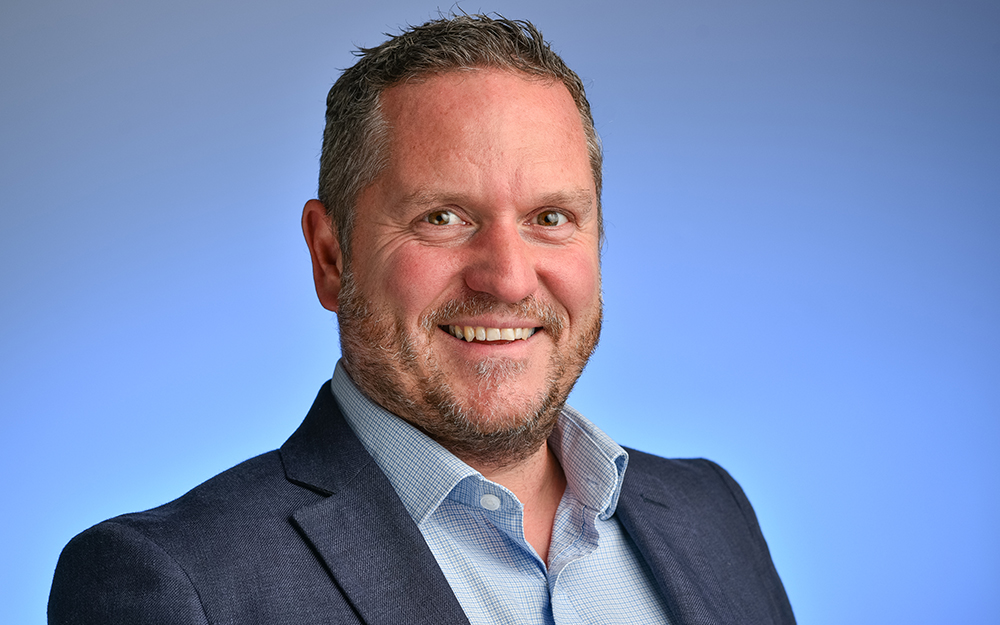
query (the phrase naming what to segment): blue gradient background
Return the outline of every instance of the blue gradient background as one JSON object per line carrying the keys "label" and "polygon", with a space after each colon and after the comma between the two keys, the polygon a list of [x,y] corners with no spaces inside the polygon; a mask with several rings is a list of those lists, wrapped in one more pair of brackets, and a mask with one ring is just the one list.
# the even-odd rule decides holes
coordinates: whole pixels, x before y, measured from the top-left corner
{"label": "blue gradient background", "polygon": [[[683,0],[675,2],[500,2],[460,5],[534,20],[586,82],[606,152],[605,334],[571,402],[623,443],[667,456],[710,456],[735,474],[752,500],[801,623],[1000,623],[1000,4],[984,1]],[[0,412],[4,509],[0,519],[0,622],[40,624],[58,551],[71,536],[106,517],[163,503],[229,466],[279,445],[296,427],[338,357],[335,317],[317,304],[298,222],[303,202],[313,197],[326,91],[357,45],[375,45],[385,32],[435,16],[435,3],[251,2],[6,1],[0,9]]]}

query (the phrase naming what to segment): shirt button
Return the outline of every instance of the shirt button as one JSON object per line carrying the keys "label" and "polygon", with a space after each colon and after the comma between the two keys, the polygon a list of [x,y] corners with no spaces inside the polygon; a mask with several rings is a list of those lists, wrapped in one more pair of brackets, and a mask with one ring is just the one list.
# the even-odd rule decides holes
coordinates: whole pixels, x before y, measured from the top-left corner
{"label": "shirt button", "polygon": [[485,494],[480,498],[480,503],[483,508],[487,510],[494,511],[501,507],[501,500],[496,496],[492,494]]}

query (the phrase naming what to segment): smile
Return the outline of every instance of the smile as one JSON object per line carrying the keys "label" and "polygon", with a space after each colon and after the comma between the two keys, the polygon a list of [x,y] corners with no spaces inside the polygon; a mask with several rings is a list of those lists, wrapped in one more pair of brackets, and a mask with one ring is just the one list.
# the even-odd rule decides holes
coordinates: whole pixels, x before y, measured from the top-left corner
{"label": "smile", "polygon": [[446,325],[440,327],[457,338],[470,342],[477,341],[502,341],[525,340],[532,336],[536,331],[535,327],[523,328],[494,328],[479,326]]}

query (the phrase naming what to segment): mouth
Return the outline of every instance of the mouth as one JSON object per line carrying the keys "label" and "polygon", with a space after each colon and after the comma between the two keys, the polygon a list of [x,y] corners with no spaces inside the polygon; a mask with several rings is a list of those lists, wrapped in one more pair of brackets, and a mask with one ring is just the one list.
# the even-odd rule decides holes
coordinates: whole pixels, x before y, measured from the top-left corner
{"label": "mouth", "polygon": [[470,342],[508,342],[518,340],[526,340],[542,328],[535,327],[515,328],[503,328],[476,326],[450,325],[443,325],[438,327],[456,338]]}

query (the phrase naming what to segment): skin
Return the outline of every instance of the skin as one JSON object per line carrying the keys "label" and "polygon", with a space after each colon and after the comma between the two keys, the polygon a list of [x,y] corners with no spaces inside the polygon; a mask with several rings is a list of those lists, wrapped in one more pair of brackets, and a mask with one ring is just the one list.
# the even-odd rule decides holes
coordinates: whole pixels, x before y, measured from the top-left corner
{"label": "skin", "polygon": [[[350,268],[346,266],[324,206],[314,199],[306,204],[302,226],[310,249],[320,303],[340,316],[343,353],[349,374],[370,398],[429,434],[485,476],[509,488],[525,505],[525,536],[546,562],[552,522],[567,482],[546,441],[559,410],[597,342],[601,316],[598,205],[582,122],[570,95],[562,84],[501,70],[479,69],[450,72],[394,86],[382,94],[382,112],[391,129],[388,167],[357,199]],[[450,324],[505,328],[537,328],[530,339],[485,343],[461,341],[441,328]],[[447,401],[454,414],[442,417]]]}

